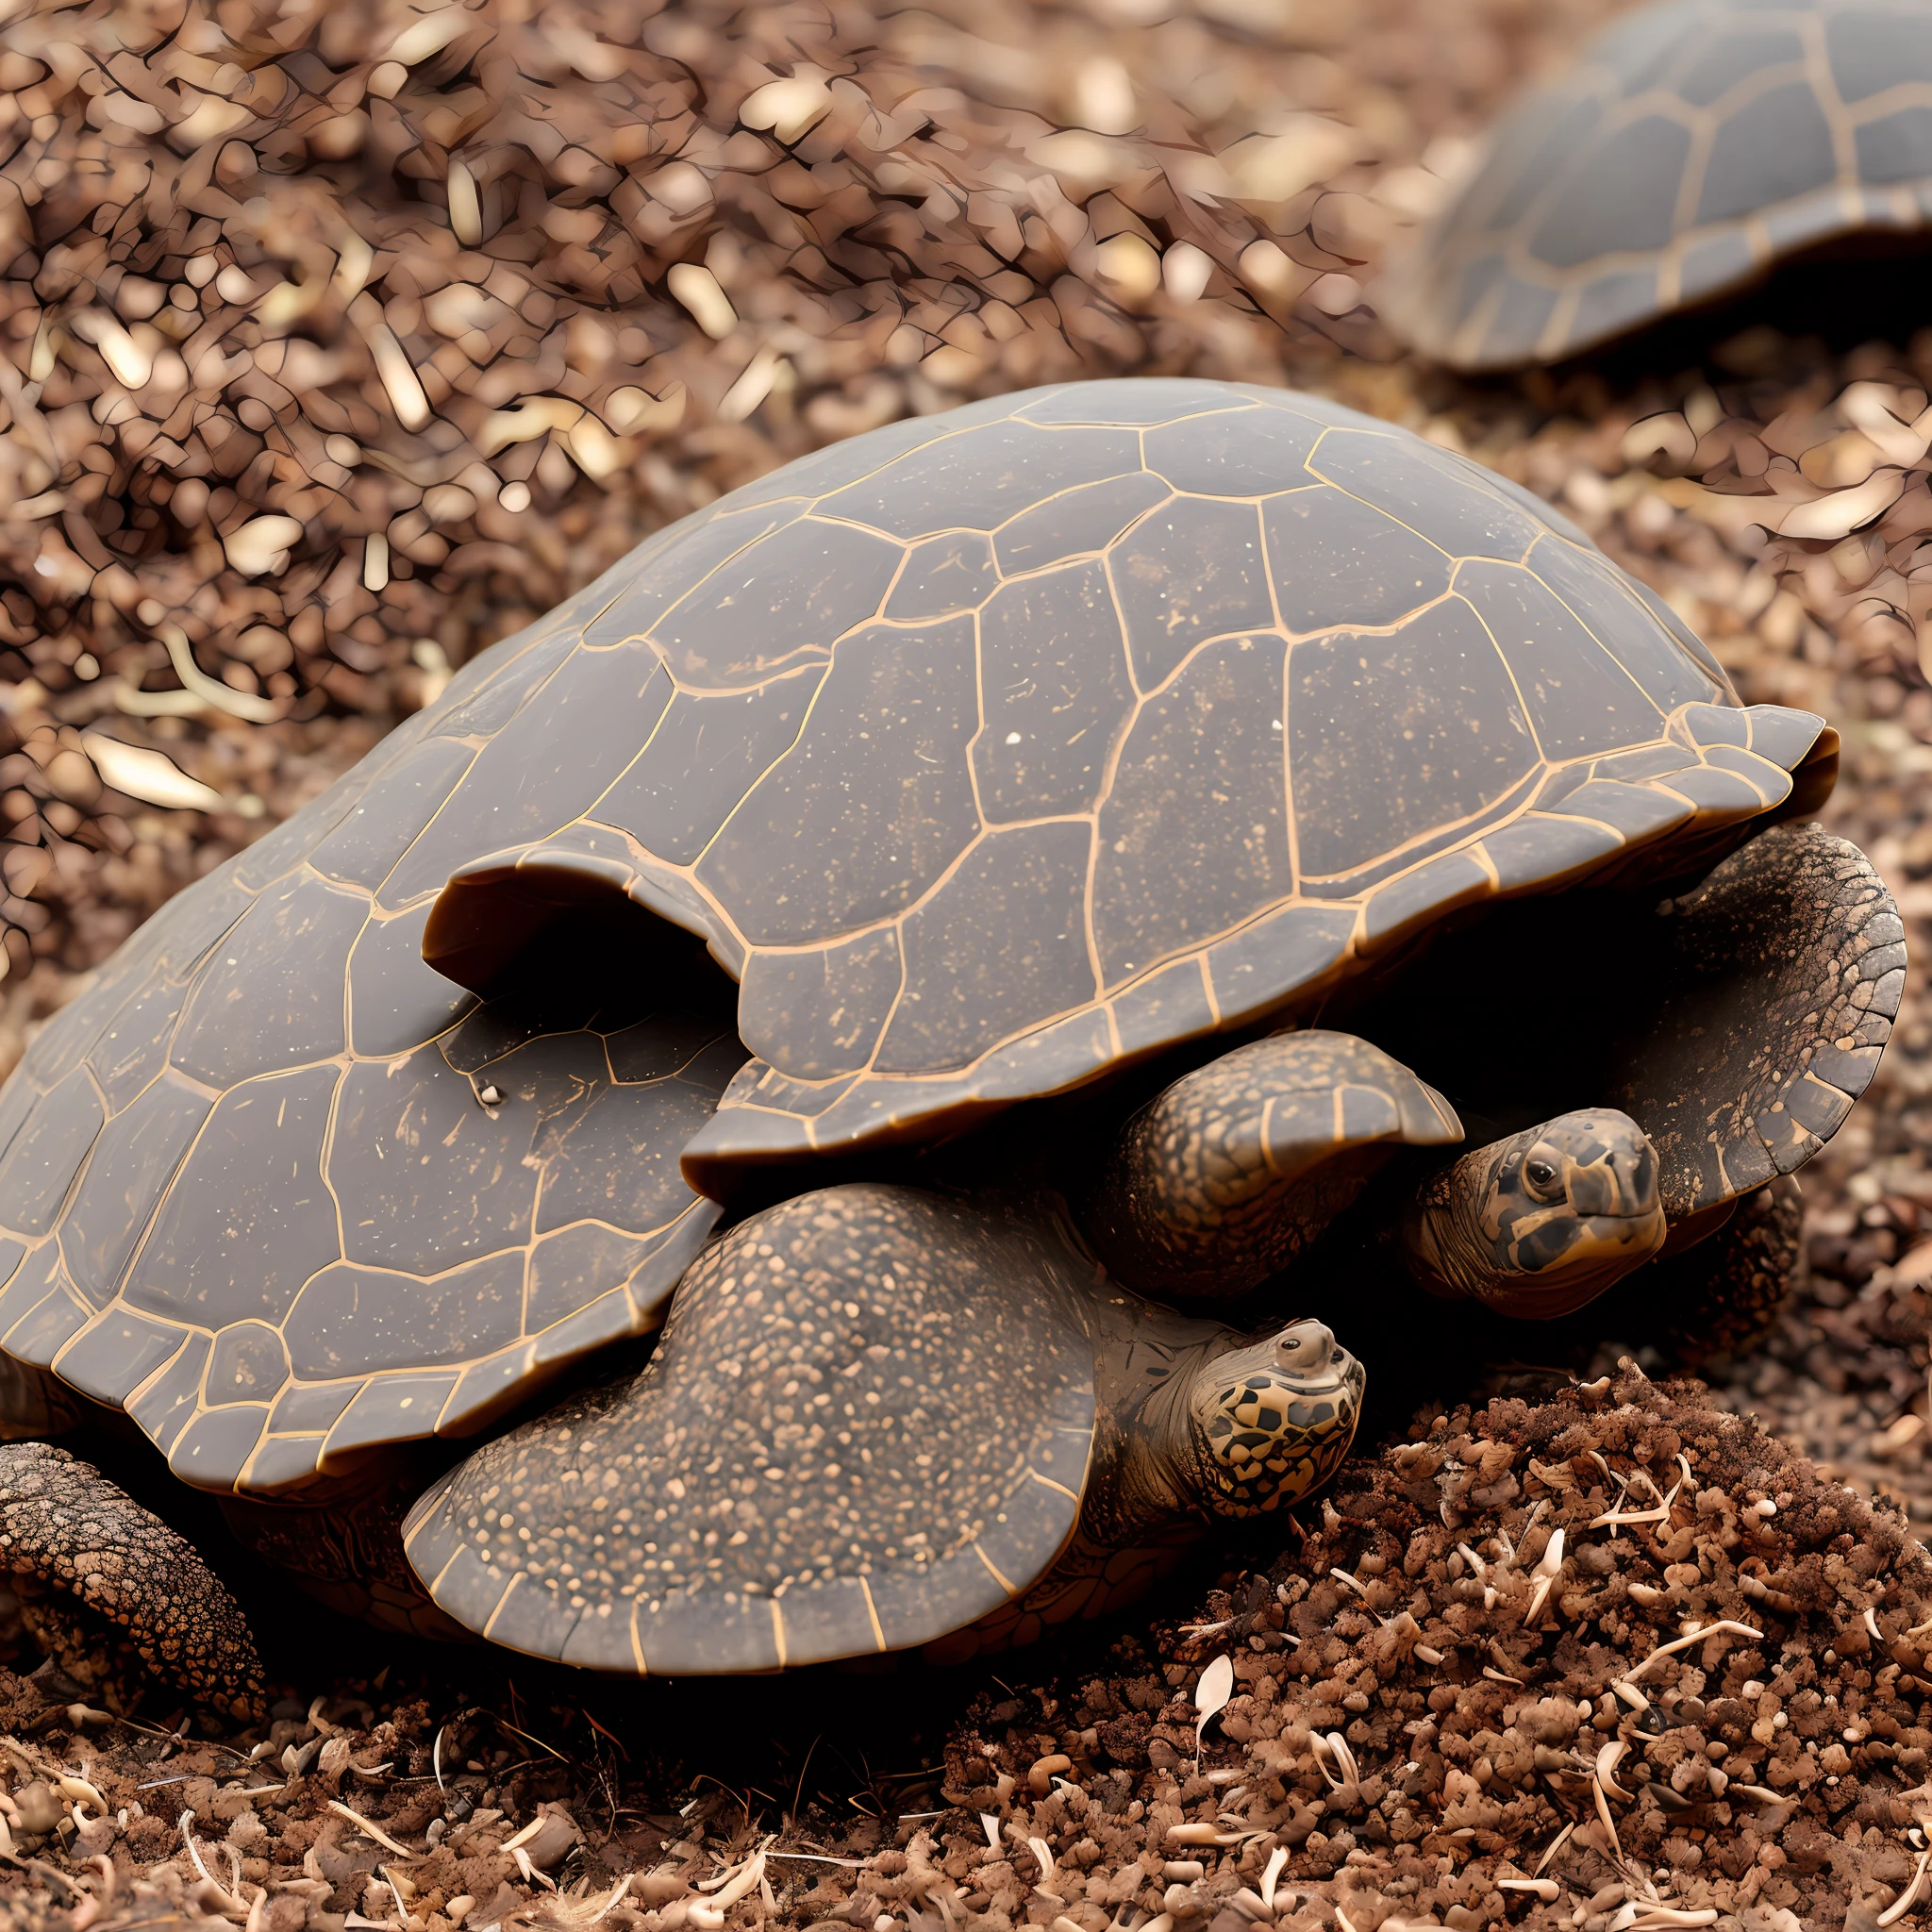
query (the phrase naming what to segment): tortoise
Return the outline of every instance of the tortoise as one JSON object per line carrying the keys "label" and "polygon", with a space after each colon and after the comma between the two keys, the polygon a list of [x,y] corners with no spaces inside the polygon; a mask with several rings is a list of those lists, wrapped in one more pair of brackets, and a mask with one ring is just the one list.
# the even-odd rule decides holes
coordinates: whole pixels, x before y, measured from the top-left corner
{"label": "tortoise", "polygon": [[[1740,703],[1722,667],[1670,609],[1530,493],[1409,433],[1311,395],[1164,378],[1057,385],[880,429],[793,463],[658,535],[538,625],[485,653],[326,794],[162,909],[36,1038],[0,1102],[0,1409],[15,1437],[0,1489],[45,1487],[53,1434],[125,1424],[318,1595],[382,1622],[623,1673],[744,1672],[907,1650],[958,1657],[1124,1603],[1215,1521],[1290,1507],[1334,1470],[1359,1417],[1365,1374],[1334,1327],[1398,1312],[1418,1291],[1533,1316],[1569,1309],[1641,1267],[1774,1275],[1789,1261],[1762,1204],[1838,1127],[1874,1068],[1901,996],[1903,929],[1863,855],[1807,822],[1835,774],[1837,738],[1811,714]],[[184,1566],[169,1617],[142,1653],[192,1689],[249,1702],[253,1669],[215,1578]],[[93,1523],[78,1594],[119,1616],[162,1526],[130,1506],[117,1530]],[[69,1532],[31,1507],[0,1515],[8,1563],[59,1585],[76,1574]]]}
{"label": "tortoise", "polygon": [[1475,170],[1389,274],[1380,299],[1386,320],[1409,343],[1454,368],[1473,373],[1567,358],[1671,314],[1739,291],[1790,256],[1854,238],[1913,235],[1932,225],[1932,17],[1913,0],[1668,0],[1622,17],[1590,43],[1573,72],[1529,89],[1503,114]]}

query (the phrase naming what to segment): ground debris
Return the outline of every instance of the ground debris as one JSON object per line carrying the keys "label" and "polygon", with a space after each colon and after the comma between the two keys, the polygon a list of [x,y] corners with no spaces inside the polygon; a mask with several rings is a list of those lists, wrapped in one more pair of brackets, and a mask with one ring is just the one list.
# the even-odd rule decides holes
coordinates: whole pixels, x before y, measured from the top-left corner
{"label": "ground debris", "polygon": [[[1921,1710],[1932,1637],[1932,1563],[1894,1508],[1859,1500],[1749,1421],[1715,1408],[1698,1383],[1657,1383],[1628,1371],[1601,1389],[1569,1387],[1544,1402],[1510,1398],[1421,1420],[1410,1441],[1348,1465],[1291,1556],[1210,1599],[1202,1623],[1161,1627],[1151,1652],[1125,1644],[1108,1671],[981,1707],[949,1746],[947,1794],[990,1821],[945,1833],[947,1873],[992,1924],[1036,1918],[1042,1900],[1089,1932],[1138,1910],[1233,1932],[1254,1924],[1585,1925],[1756,1924],[1783,1909],[1835,1926],[1856,1904],[1879,1912],[1904,1891],[1923,1851],[1931,1736]],[[1213,1657],[1232,1659],[1236,1690],[1195,1761],[1195,1685]],[[1044,1792],[1037,1768],[1059,1757]]]}

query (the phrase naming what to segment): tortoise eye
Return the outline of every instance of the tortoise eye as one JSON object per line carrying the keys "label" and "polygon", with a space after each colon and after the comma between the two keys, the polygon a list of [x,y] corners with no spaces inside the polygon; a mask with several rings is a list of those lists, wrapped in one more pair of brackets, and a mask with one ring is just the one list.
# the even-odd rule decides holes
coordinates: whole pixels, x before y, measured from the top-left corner
{"label": "tortoise eye", "polygon": [[1540,1158],[1530,1160],[1525,1166],[1525,1174],[1531,1184],[1540,1189],[1548,1189],[1557,1179],[1557,1170],[1548,1162]]}

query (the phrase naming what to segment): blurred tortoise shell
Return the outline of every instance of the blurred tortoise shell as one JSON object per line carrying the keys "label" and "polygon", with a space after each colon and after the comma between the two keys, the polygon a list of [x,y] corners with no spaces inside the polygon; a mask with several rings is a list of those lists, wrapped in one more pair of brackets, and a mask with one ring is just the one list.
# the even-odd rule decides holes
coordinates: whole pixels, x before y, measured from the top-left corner
{"label": "blurred tortoise shell", "polygon": [[1919,0],[1674,0],[1623,17],[1591,44],[1574,70],[1525,92],[1501,118],[1477,170],[1390,274],[1380,299],[1386,321],[1414,346],[1451,366],[1472,372],[1560,359],[1750,283],[1790,255],[1855,233],[1920,230],[1932,224],[1932,12]]}
{"label": "blurred tortoise shell", "polygon": [[[797,462],[653,538],[544,621],[489,651],[326,794],[163,909],[37,1038],[0,1100],[0,1348],[131,1414],[184,1480],[213,1490],[280,1493],[388,1442],[476,1433],[571,1358],[652,1328],[720,1209],[747,1165],[944,1133],[987,1110],[1077,1086],[1180,1042],[1293,1012],[1452,909],[1627,868],[1679,872],[1829,789],[1835,741],[1808,713],[1740,705],[1722,670],[1672,612],[1528,493],[1404,430],[1294,392],[1152,379],[1046,388],[885,428]],[[725,987],[691,934],[739,980],[735,1034]]]}

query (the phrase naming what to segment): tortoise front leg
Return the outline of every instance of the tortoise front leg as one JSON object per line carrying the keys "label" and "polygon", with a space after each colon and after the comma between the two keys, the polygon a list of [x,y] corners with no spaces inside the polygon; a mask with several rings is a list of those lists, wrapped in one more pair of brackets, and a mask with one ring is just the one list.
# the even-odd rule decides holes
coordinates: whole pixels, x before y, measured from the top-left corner
{"label": "tortoise front leg", "polygon": [[48,1647],[55,1666],[85,1686],[114,1675],[130,1651],[141,1666],[241,1723],[259,1722],[265,1709],[260,1661],[242,1610],[191,1544],[86,1463],[45,1442],[26,1441],[0,1445],[0,1565],[22,1580],[23,1622]]}
{"label": "tortoise front leg", "polygon": [[1174,1082],[1129,1122],[1091,1188],[1073,1203],[1076,1221],[1112,1274],[1137,1291],[1175,1300],[1237,1298],[1286,1267],[1357,1196],[1374,1172],[1400,1146],[1446,1146],[1463,1139],[1462,1126],[1446,1099],[1381,1050],[1349,1034],[1313,1030],[1278,1035],[1240,1048]]}

